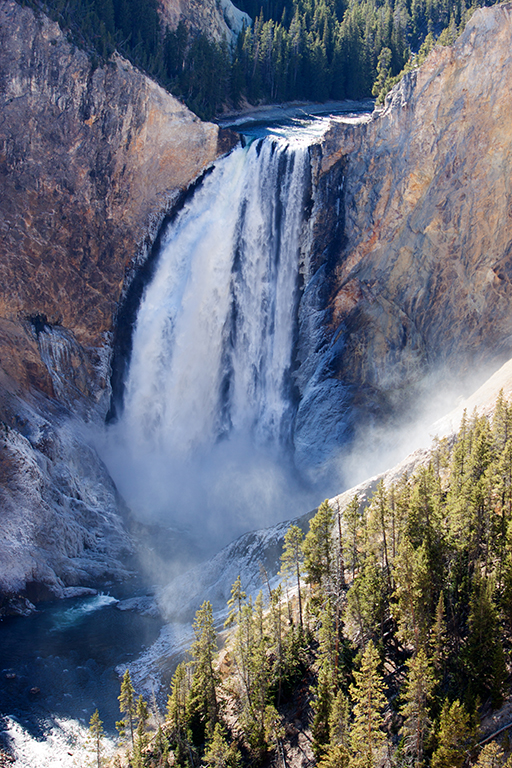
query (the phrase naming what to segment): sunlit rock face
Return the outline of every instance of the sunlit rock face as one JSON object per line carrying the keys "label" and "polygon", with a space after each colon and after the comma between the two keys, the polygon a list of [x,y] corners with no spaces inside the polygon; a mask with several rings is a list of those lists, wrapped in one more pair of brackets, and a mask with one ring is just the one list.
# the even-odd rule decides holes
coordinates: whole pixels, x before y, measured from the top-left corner
{"label": "sunlit rock face", "polygon": [[118,305],[138,263],[142,262],[161,221],[185,188],[231,145],[214,125],[200,122],[186,107],[120,57],[96,69],[86,54],[72,47],[57,25],[44,16],[7,0],[0,5],[0,412],[3,424],[1,462],[2,510],[7,532],[0,545],[3,578],[0,587],[3,592],[23,589],[27,582],[45,583],[58,593],[64,587],[122,573],[118,558],[130,548],[120,522],[116,492],[95,452],[85,446],[78,422],[66,425],[70,412],[86,420],[102,419],[108,407],[110,346]]}
{"label": "sunlit rock face", "polygon": [[[2,289],[0,300],[1,336],[0,362],[4,370],[54,395],[46,369],[35,353],[38,331],[57,326],[75,339],[81,350],[73,367],[84,368],[77,387],[86,395],[96,396],[102,385],[101,350],[112,327],[127,272],[135,257],[143,253],[145,241],[154,231],[180,189],[185,188],[219,153],[219,128],[202,122],[175,99],[120,58],[94,70],[86,54],[72,49],[57,25],[12,2],[4,2],[0,10],[0,76],[1,80],[0,169],[2,184],[0,274]],[[21,345],[14,341],[23,326],[27,340]]]}
{"label": "sunlit rock face", "polygon": [[245,13],[241,11],[229,0],[160,0],[159,5],[160,16],[164,26],[175,29],[181,21],[190,31],[203,33],[217,42],[225,41],[229,43],[236,42],[236,38],[244,25],[248,28],[251,24],[251,18]]}
{"label": "sunlit rock face", "polygon": [[[403,409],[412,386],[428,373],[442,370],[459,379],[482,367],[491,374],[512,352],[512,189],[512,88],[512,6],[505,5],[477,11],[453,48],[436,48],[421,68],[407,76],[392,92],[383,110],[364,125],[334,125],[317,148],[314,162],[319,218],[310,261],[311,281],[302,301],[299,382],[302,398],[296,426],[296,448],[305,455],[314,424],[325,426],[325,441],[317,450],[319,460],[328,455],[333,445],[351,431],[358,420]],[[337,193],[333,206],[324,202]]]}

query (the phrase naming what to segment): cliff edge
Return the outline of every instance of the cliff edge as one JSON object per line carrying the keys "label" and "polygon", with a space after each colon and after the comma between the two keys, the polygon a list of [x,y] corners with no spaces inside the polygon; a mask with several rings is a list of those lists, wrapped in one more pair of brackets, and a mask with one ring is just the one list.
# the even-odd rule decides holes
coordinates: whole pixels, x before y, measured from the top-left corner
{"label": "cliff edge", "polygon": [[458,382],[480,370],[484,379],[512,355],[512,85],[512,5],[478,9],[453,47],[436,47],[422,66],[404,77],[389,95],[384,109],[374,113],[372,121],[360,125],[335,124],[315,149],[314,166],[317,211],[312,251],[305,269],[310,282],[302,300],[299,383],[302,399],[296,427],[296,444],[299,455],[306,450],[311,428],[325,431],[316,455],[320,462],[355,429],[358,421],[403,410],[418,393],[418,385],[428,376],[440,386],[448,379]]}
{"label": "cliff edge", "polygon": [[143,260],[163,218],[183,190],[231,145],[215,125],[200,122],[185,106],[117,55],[103,67],[95,67],[87,54],[72,47],[57,24],[10,0],[2,0],[0,7],[0,321],[0,497],[3,537],[0,546],[0,591],[8,594],[42,583],[59,595],[65,587],[126,573],[120,559],[132,548],[119,514],[121,507],[115,488],[88,441],[83,422],[104,417],[109,401],[108,375],[111,337],[119,302],[137,264]]}

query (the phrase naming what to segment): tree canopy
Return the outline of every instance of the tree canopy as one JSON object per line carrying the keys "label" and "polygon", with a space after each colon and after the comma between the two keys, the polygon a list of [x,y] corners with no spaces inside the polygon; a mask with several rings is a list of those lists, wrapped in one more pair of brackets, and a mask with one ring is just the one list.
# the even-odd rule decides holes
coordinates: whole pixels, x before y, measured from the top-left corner
{"label": "tree canopy", "polygon": [[48,13],[69,31],[74,42],[89,51],[97,61],[106,59],[116,49],[181,99],[202,118],[210,119],[226,105],[237,106],[243,98],[254,104],[306,99],[320,102],[332,99],[359,99],[373,95],[381,99],[401,74],[421,62],[437,39],[442,44],[451,43],[464,26],[470,15],[485,0],[457,0],[451,4],[443,0],[238,0],[236,5],[251,16],[253,23],[241,31],[235,44],[213,41],[205,33],[191,32],[182,21],[176,29],[163,28],[155,0],[21,0],[26,4]]}

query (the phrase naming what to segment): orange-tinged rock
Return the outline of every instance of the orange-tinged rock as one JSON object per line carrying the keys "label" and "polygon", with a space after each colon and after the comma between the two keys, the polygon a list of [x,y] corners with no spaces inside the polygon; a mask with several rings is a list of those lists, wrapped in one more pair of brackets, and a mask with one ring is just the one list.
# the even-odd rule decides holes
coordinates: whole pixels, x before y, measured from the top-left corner
{"label": "orange-tinged rock", "polygon": [[11,345],[4,335],[0,340],[0,361],[18,382],[48,391],[48,372],[40,357],[26,351],[39,341],[30,317],[64,329],[78,342],[94,398],[105,384],[97,363],[113,326],[117,306],[131,266],[144,255],[147,245],[177,195],[228,147],[219,147],[219,128],[202,122],[181,103],[118,56],[95,70],[85,53],[72,49],[57,25],[42,15],[36,19],[32,11],[7,0],[0,7],[0,74],[3,84],[0,106],[0,321],[17,324],[24,343]]}
{"label": "orange-tinged rock", "polygon": [[342,232],[331,246],[330,258],[325,267],[325,343],[332,345],[342,332],[344,342],[329,365],[329,375],[362,391],[362,408],[385,408],[399,390],[406,389],[427,373],[448,368],[453,376],[482,365],[490,373],[512,353],[512,8],[511,4],[477,10],[462,35],[451,48],[435,48],[421,68],[408,75],[391,93],[384,108],[368,122],[358,125],[334,124],[317,150],[314,166],[315,183],[327,187],[334,170],[343,167],[343,189],[338,222]]}

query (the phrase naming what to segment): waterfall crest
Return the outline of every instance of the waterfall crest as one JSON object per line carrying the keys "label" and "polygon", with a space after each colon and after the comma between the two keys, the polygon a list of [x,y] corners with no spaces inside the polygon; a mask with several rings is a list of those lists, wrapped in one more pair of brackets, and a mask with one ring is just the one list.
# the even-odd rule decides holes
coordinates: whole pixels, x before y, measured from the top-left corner
{"label": "waterfall crest", "polygon": [[294,409],[292,371],[299,293],[299,245],[309,178],[309,157],[307,143],[291,145],[283,139],[265,138],[236,150],[218,163],[164,234],[155,274],[145,291],[138,312],[122,416],[111,429],[106,461],[125,499],[140,513],[163,516],[179,524],[208,520],[212,532],[230,520],[231,535],[290,516],[289,502],[291,495],[290,462]]}

